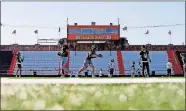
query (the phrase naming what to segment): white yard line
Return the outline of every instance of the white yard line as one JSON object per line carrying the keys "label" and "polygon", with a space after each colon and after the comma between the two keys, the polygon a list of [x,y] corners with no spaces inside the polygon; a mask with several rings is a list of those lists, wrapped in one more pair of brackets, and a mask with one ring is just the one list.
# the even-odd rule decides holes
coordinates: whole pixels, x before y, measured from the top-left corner
{"label": "white yard line", "polygon": [[57,84],[55,83],[60,84],[123,84],[140,83],[185,83],[185,78],[154,78],[137,78],[139,79],[131,78],[122,78],[124,79],[118,78],[119,79],[115,78],[102,79],[98,78],[86,79],[77,78],[61,79],[57,79],[53,78],[49,79],[21,79],[5,78],[1,78],[1,84]]}

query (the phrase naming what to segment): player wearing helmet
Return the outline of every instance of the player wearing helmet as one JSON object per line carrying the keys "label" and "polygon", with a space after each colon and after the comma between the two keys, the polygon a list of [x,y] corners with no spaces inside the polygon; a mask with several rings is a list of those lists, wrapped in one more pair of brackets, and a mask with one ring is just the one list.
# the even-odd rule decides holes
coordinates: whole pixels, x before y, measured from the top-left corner
{"label": "player wearing helmet", "polygon": [[17,55],[16,59],[16,63],[18,68],[16,74],[16,78],[18,73],[19,72],[20,72],[19,77],[21,77],[22,69],[22,63],[24,60],[24,58],[22,58],[20,52],[19,52],[15,55]]}
{"label": "player wearing helmet", "polygon": [[91,50],[88,54],[84,61],[84,65],[83,66],[78,72],[76,75],[77,78],[79,74],[83,71],[89,66],[91,67],[91,71],[92,77],[96,77],[94,75],[94,68],[95,70],[93,63],[92,62],[93,57],[94,58],[101,57],[99,58],[104,57],[100,54],[96,54],[97,46],[96,45],[92,45],[91,48]]}
{"label": "player wearing helmet", "polygon": [[[58,52],[58,56],[62,57],[61,58],[61,62],[62,68],[63,70],[68,72],[69,75],[70,73],[70,78],[72,76],[72,72],[69,70],[70,69],[65,66],[68,60],[68,55],[69,49],[67,43],[64,39],[60,39],[58,43],[60,45],[61,49],[61,50],[62,51]],[[63,74],[60,76],[63,77]]]}

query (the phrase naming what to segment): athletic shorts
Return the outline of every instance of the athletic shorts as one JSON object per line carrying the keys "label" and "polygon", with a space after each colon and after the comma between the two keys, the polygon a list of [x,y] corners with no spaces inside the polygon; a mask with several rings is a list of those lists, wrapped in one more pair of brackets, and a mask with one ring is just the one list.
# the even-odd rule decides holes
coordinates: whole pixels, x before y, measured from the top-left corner
{"label": "athletic shorts", "polygon": [[22,65],[21,64],[17,64],[18,68],[22,68]]}
{"label": "athletic shorts", "polygon": [[84,64],[85,67],[88,67],[88,65],[93,64],[91,60],[89,60],[85,59]]}
{"label": "athletic shorts", "polygon": [[110,74],[114,75],[113,74],[114,72],[114,68],[110,68]]}
{"label": "athletic shorts", "polygon": [[62,66],[66,65],[67,61],[68,61],[68,57],[62,57]]}
{"label": "athletic shorts", "polygon": [[171,69],[167,69],[167,73],[170,74],[171,74]]}

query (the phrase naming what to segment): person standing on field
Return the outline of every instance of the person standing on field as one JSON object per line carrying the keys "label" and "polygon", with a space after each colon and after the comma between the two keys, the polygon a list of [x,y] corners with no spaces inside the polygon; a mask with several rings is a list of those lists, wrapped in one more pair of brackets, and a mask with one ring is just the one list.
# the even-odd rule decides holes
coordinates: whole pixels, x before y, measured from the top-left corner
{"label": "person standing on field", "polygon": [[150,75],[149,63],[151,63],[151,60],[149,55],[149,51],[147,50],[145,45],[143,45],[142,47],[141,45],[140,59],[140,60],[142,64],[142,75],[145,76],[144,73],[146,68],[147,72],[147,75],[145,75],[149,77]]}
{"label": "person standing on field", "polygon": [[166,65],[167,69],[167,76],[171,77],[169,76],[171,76],[172,68],[172,64],[170,60],[171,59],[169,59]]}

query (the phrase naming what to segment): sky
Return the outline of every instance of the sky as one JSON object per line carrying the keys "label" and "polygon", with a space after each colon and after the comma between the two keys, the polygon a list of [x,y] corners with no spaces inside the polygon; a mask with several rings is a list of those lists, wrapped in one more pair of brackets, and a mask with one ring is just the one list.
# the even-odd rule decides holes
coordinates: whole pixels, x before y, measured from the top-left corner
{"label": "sky", "polygon": [[[6,25],[1,27],[2,45],[7,45],[11,44],[16,43],[24,45],[32,45],[37,43],[37,36],[33,31],[38,30],[38,38],[41,39],[61,38],[66,37],[66,31],[67,17],[70,25],[76,23],[83,25],[88,25],[92,22],[96,22],[96,24],[103,25],[109,25],[109,23],[117,24],[118,17],[120,19],[120,23],[121,27],[128,26],[128,27],[132,26],[137,27],[143,26],[162,25],[185,24],[185,2],[1,2],[1,22]],[[184,42],[185,38],[185,26],[178,26],[174,27],[154,28],[128,28],[128,32],[121,30],[120,37],[127,37],[129,44],[134,45],[138,45],[150,43],[156,45],[166,45],[170,43],[170,42],[176,45],[180,45]],[[62,28],[59,36],[58,29],[59,25]],[[169,29],[172,31],[172,35],[170,37],[168,34]],[[13,30],[17,30],[16,35],[12,34]],[[143,34],[149,29],[149,35]],[[25,27],[27,26],[35,26],[33,27]],[[24,26],[22,27],[15,27],[17,26]],[[45,26],[47,28],[41,28]]]}

